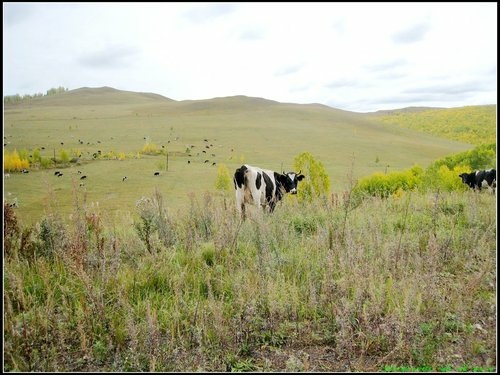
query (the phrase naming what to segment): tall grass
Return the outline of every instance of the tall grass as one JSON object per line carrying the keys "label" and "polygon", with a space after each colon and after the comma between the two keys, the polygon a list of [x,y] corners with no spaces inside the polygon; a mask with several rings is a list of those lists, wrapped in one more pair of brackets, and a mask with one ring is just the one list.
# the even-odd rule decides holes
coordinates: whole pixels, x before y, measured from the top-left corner
{"label": "tall grass", "polygon": [[232,207],[228,208],[221,197],[208,193],[202,196],[191,195],[189,209],[172,215],[157,189],[141,201],[136,210],[120,222],[88,202],[75,187],[73,221],[65,222],[54,214],[27,228],[18,222],[13,209],[4,203],[4,370],[9,371],[307,371],[359,371],[380,370],[387,366],[496,366],[496,212],[494,195],[470,193],[404,193],[398,197],[364,199],[356,207],[350,206],[349,195],[302,204],[292,198],[284,200],[271,216],[255,212],[243,222]]}

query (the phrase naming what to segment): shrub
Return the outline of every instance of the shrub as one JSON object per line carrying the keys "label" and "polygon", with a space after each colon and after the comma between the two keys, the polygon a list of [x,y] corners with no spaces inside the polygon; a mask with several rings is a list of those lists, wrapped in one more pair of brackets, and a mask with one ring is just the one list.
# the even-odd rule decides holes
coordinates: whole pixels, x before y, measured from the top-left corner
{"label": "shrub", "polygon": [[153,155],[161,154],[162,152],[158,149],[157,145],[153,143],[147,142],[142,148],[142,149],[138,152],[142,154]]}
{"label": "shrub", "polygon": [[408,170],[400,172],[394,172],[387,174],[377,172],[367,177],[360,179],[354,189],[353,192],[356,197],[364,194],[384,198],[394,194],[400,194],[401,191],[408,191],[418,189],[422,184],[423,169],[417,165]]}
{"label": "shrub", "polygon": [[12,207],[8,203],[4,201],[3,214],[4,224],[3,222],[4,234],[4,255],[7,256],[11,255],[13,253],[15,246],[20,230],[17,219],[16,215]]}
{"label": "shrub", "polygon": [[59,154],[61,162],[67,164],[65,163],[69,163],[70,159],[69,154],[66,150],[62,149],[63,150],[60,150]]}
{"label": "shrub", "polygon": [[442,165],[446,165],[450,170],[457,166],[469,166],[470,169],[474,170],[491,168],[496,166],[496,143],[490,143],[492,144],[482,145],[471,150],[451,155],[436,161],[427,169],[432,170],[439,169]]}
{"label": "shrub", "polygon": [[9,151],[5,150],[4,151],[4,171],[10,171],[8,172],[16,171],[20,171],[23,169],[29,168],[29,162],[26,158],[22,158],[16,149],[10,153]]}
{"label": "shrub", "polygon": [[41,163],[42,158],[41,155],[40,150],[38,148],[33,151],[33,162],[37,163]]}
{"label": "shrub", "polygon": [[232,179],[229,171],[227,167],[223,164],[219,164],[218,168],[217,169],[217,174],[216,178],[215,185],[216,190],[223,192],[227,192],[231,191],[232,187]]}
{"label": "shrub", "polygon": [[440,189],[444,191],[463,191],[467,190],[467,185],[464,184],[459,176],[462,173],[470,171],[470,168],[466,166],[456,166],[451,169],[445,165],[441,165],[438,169],[432,168],[428,169],[425,174],[423,187],[425,191],[426,190],[433,189],[433,190]]}
{"label": "shrub", "polygon": [[303,152],[295,157],[294,162],[294,167],[295,171],[300,172],[306,176],[306,178],[300,182],[298,190],[298,200],[311,202],[313,198],[319,197],[327,195],[330,189],[330,179],[321,161],[316,159],[308,152]]}

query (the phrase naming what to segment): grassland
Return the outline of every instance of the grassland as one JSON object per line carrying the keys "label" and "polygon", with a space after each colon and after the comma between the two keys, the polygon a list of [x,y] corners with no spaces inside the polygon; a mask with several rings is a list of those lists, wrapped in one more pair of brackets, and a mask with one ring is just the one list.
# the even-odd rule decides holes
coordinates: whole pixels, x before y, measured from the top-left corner
{"label": "grassland", "polygon": [[159,191],[153,191],[138,205],[137,218],[114,216],[100,206],[86,203],[82,193],[75,194],[71,221],[54,211],[33,228],[19,228],[12,208],[4,206],[4,371],[312,371],[387,371],[392,368],[412,368],[454,371],[464,369],[496,370],[496,208],[494,195],[473,193],[408,193],[398,197],[367,199],[354,208],[348,195],[301,205],[291,198],[282,202],[273,215],[252,214],[244,223],[219,195],[191,196],[186,211],[172,214]]}
{"label": "grassland", "polygon": [[[4,371],[61,372],[187,371],[389,371],[406,368],[455,371],[466,369],[496,370],[496,233],[496,195],[468,191],[402,191],[387,198],[366,197],[353,200],[353,189],[356,179],[376,171],[407,169],[416,163],[424,167],[443,156],[473,148],[471,144],[449,140],[375,120],[369,116],[316,105],[285,104],[257,98],[239,97],[177,102],[154,94],[122,92],[109,88],[81,89],[4,107],[4,142],[6,150],[43,148],[47,158],[63,149],[82,155],[77,162],[23,173],[12,173],[4,181]],[[214,191],[217,165],[224,163],[231,170],[245,162],[278,170],[291,170],[294,156],[307,150],[323,163],[331,179],[332,193],[307,203],[288,195],[270,216],[251,211],[245,222],[235,213],[233,192]],[[165,154],[136,156],[147,142],[169,152],[167,171]],[[91,157],[97,151],[127,154],[125,160],[102,160]],[[9,207],[13,198],[18,198],[19,207]],[[56,178],[55,168],[64,174]]]}
{"label": "grassland", "polygon": [[[419,132],[378,122],[361,114],[339,110],[319,105],[301,105],[280,103],[264,99],[240,96],[193,101],[175,101],[155,94],[126,92],[107,88],[83,88],[56,95],[4,106],[4,150],[25,149],[29,151],[43,147],[42,156],[57,158],[62,149],[80,156],[79,161],[62,170],[64,175],[60,178],[54,177],[54,170],[33,170],[28,174],[11,173],[9,178],[4,180],[4,199],[10,202],[16,197],[19,203],[18,214],[24,222],[34,222],[43,216],[48,193],[56,196],[61,212],[70,213],[73,187],[80,184],[78,170],[88,176],[83,189],[87,194],[88,199],[119,215],[133,211],[136,201],[156,186],[161,191],[172,208],[184,210],[188,203],[187,192],[201,193],[214,190],[216,167],[211,163],[224,164],[232,171],[245,162],[276,170],[291,170],[293,158],[305,150],[322,162],[331,180],[332,191],[345,191],[351,170],[355,178],[376,172],[405,169],[417,164],[424,167],[438,158],[472,148],[470,144],[447,140]],[[147,141],[170,153],[167,172],[165,156],[121,160],[92,160],[95,152],[135,154],[143,148]],[[161,171],[161,176],[153,178],[154,171]],[[122,182],[123,175],[128,177],[127,182]]]}

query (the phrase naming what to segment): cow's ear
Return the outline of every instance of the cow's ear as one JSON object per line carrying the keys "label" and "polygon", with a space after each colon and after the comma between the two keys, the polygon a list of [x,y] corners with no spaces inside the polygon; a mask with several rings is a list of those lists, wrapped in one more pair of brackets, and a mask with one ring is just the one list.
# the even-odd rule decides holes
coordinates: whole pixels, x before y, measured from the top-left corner
{"label": "cow's ear", "polygon": [[300,181],[306,177],[304,175],[300,174],[301,175],[297,176],[297,180]]}

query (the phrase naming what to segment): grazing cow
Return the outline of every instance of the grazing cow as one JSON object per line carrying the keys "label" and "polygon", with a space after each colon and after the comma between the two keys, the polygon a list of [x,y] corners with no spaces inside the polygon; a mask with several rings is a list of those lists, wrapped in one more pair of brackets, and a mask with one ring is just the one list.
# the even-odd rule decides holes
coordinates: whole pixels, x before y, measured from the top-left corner
{"label": "grazing cow", "polygon": [[88,178],[86,177],[88,176],[84,175],[79,178],[82,180]]}
{"label": "grazing cow", "polygon": [[491,188],[493,192],[495,192],[496,186],[496,169],[490,169],[488,170],[480,170],[469,173],[463,173],[458,176],[462,179],[462,182],[466,184],[471,188],[475,190],[476,189],[480,191],[482,187],[487,187]]}
{"label": "grazing cow", "polygon": [[122,182],[123,181],[127,180],[127,176],[125,176],[122,178]]}
{"label": "grazing cow", "polygon": [[159,176],[160,174],[160,172],[156,172],[155,171],[154,176]]}
{"label": "grazing cow", "polygon": [[269,206],[269,212],[273,212],[276,205],[282,198],[285,193],[297,194],[297,183],[306,177],[300,173],[290,172],[281,174],[270,170],[266,170],[248,165],[244,165],[235,171],[233,180],[236,193],[236,206],[238,211],[242,213],[243,219],[245,216],[245,204],[252,203],[258,207]]}

